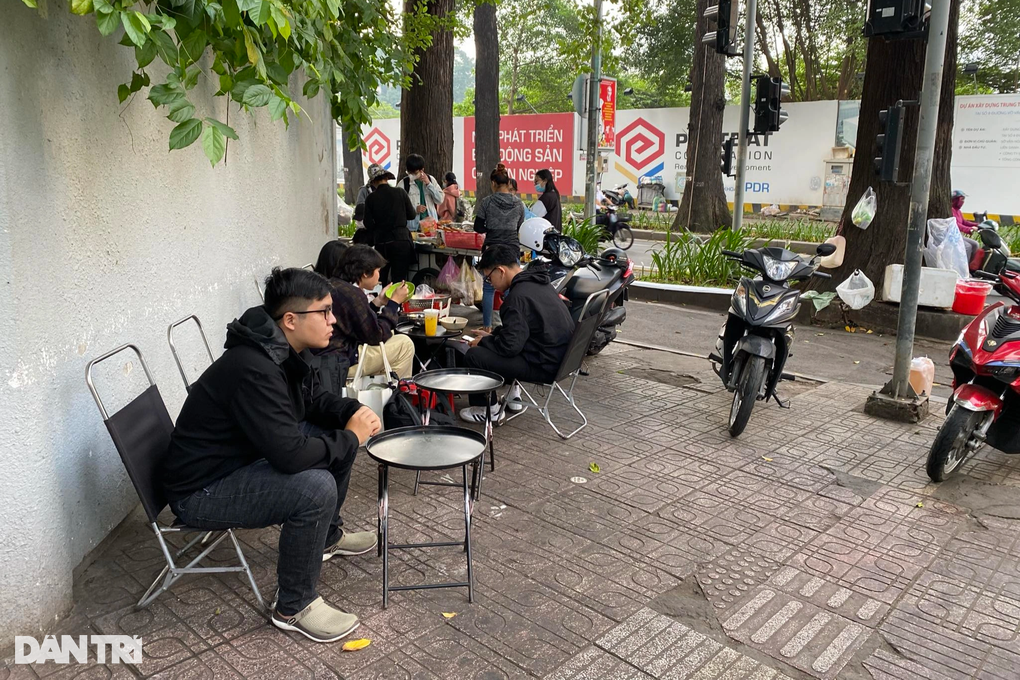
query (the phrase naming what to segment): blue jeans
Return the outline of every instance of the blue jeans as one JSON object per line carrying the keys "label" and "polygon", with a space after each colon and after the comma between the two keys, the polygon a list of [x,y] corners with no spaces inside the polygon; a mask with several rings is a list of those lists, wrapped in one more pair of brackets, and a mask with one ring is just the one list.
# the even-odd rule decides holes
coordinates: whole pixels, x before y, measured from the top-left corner
{"label": "blue jeans", "polygon": [[483,280],[483,298],[482,302],[483,324],[483,328],[492,328],[493,309],[495,290],[491,283]]}
{"label": "blue jeans", "polygon": [[341,535],[339,511],[347,493],[355,454],[338,462],[328,469],[312,469],[293,474],[281,473],[263,459],[241,468],[183,499],[171,502],[171,510],[190,527],[209,530],[232,528],[261,528],[281,524],[277,568],[279,592],[277,611],[282,615],[294,615],[318,597],[316,588],[321,569],[323,552],[326,546],[335,543]]}

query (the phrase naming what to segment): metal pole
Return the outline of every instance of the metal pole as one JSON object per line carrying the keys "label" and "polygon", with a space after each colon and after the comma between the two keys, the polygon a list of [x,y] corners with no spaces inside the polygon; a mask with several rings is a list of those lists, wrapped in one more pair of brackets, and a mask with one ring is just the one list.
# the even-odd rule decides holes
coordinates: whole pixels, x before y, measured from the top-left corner
{"label": "metal pole", "polygon": [[753,62],[753,44],[756,8],[756,0],[747,0],[746,7],[741,98],[740,119],[738,134],[738,149],[737,153],[732,227],[733,231],[739,231],[742,225],[747,149],[747,138],[750,121],[750,81]]}
{"label": "metal pole", "polygon": [[881,391],[897,399],[911,400],[914,396],[909,385],[909,373],[914,341],[922,257],[922,245],[926,224],[937,127],[938,113],[950,10],[950,0],[934,0],[932,5],[920,104],[920,112],[911,189],[909,219],[897,333],[893,378]]}
{"label": "metal pole", "polygon": [[601,58],[602,16],[602,0],[595,0],[596,16],[596,37],[592,50],[591,79],[589,85],[589,103],[587,131],[586,162],[586,180],[584,214],[585,219],[594,217],[595,211],[596,173],[597,148],[599,127],[599,119],[601,111],[600,101]]}

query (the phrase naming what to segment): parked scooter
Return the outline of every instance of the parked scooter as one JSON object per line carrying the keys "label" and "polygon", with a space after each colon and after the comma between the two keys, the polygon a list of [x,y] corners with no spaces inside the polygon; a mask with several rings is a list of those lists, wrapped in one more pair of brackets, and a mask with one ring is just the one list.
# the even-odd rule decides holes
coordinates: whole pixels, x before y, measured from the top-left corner
{"label": "parked scooter", "polygon": [[558,233],[545,218],[532,218],[524,222],[519,231],[519,240],[522,245],[537,252],[539,256],[526,266],[549,266],[551,284],[569,306],[573,319],[578,320],[586,300],[591,294],[604,290],[610,291],[607,303],[588,351],[588,355],[596,355],[616,337],[618,328],[626,319],[625,302],[628,298],[627,289],[634,280],[633,266],[625,252],[617,248],[606,249],[599,257],[588,256],[576,240]]}
{"label": "parked scooter", "polygon": [[[997,302],[984,310],[964,329],[950,353],[950,365],[953,372],[953,394],[947,404],[947,415],[930,448],[926,466],[927,474],[933,482],[941,482],[959,469],[967,457],[985,443],[1005,453],[1020,453],[1020,305]],[[995,291],[1020,304],[1020,273],[1004,268],[997,276],[978,271],[978,277],[996,281]]]}
{"label": "parked scooter", "polygon": [[978,228],[970,237],[979,245],[970,256],[969,268],[972,276],[976,276],[978,271],[995,276],[1005,269],[1011,271],[1020,272],[1020,259],[1012,257],[1009,249],[1000,236],[998,223],[993,220],[985,219],[980,222]]}
{"label": "parked scooter", "polygon": [[607,206],[596,215],[595,223],[604,227],[606,238],[600,240],[610,240],[620,249],[627,250],[633,245],[634,239],[633,233],[630,227],[630,214],[619,215],[615,206]]}
{"label": "parked scooter", "polygon": [[628,184],[625,183],[614,188],[615,189],[602,191],[606,198],[612,205],[617,207],[622,205],[631,208],[635,208],[635,202],[633,197],[627,188]]}
{"label": "parked scooter", "polygon": [[793,335],[792,322],[798,311],[801,291],[790,287],[791,282],[806,280],[812,276],[830,278],[829,274],[817,271],[820,258],[835,253],[835,245],[826,243],[818,246],[815,257],[807,262],[791,251],[776,247],[768,247],[747,250],[742,253],[723,250],[723,254],[759,275],[753,277],[742,277],[732,296],[729,313],[713,354],[709,357],[728,391],[734,392],[728,425],[731,436],[739,436],[745,428],[755,401],[774,398],[781,407],[787,407],[776,394],[776,387],[780,379],[793,379],[782,371],[790,353]]}

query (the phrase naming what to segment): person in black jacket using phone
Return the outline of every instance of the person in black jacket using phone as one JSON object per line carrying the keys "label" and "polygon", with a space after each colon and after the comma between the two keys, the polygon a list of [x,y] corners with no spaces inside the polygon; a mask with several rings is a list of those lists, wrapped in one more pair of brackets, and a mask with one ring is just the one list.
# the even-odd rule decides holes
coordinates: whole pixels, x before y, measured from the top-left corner
{"label": "person in black jacket using phone", "polygon": [[376,549],[375,532],[344,532],[339,513],[345,498],[357,449],[381,428],[378,416],[355,400],[341,398],[317,386],[309,366],[311,348],[326,348],[333,330],[332,298],[326,278],[302,269],[275,269],[267,279],[263,306],[251,308],[227,327],[226,351],[202,375],[192,387],[177,420],[163,469],[164,490],[174,514],[188,525],[199,529],[254,528],[282,525],[277,569],[279,592],[272,623],[321,643],[340,639],[358,627],[358,617],[326,605],[316,590],[322,562],[336,555],[359,555]]}
{"label": "person in black jacket using phone", "polygon": [[[519,262],[519,248],[508,245],[496,245],[484,251],[478,266],[485,280],[505,296],[499,313],[503,324],[490,334],[480,330],[472,331],[476,336],[465,356],[466,366],[498,373],[508,385],[514,380],[546,384],[553,380],[566,353],[575,325],[568,309],[551,285],[547,267],[535,267],[523,271]],[[480,406],[476,400],[459,414],[463,420],[470,422],[485,422],[484,397]],[[521,410],[520,394],[508,393],[506,401],[509,410]],[[494,420],[502,416],[498,409],[491,414]]]}

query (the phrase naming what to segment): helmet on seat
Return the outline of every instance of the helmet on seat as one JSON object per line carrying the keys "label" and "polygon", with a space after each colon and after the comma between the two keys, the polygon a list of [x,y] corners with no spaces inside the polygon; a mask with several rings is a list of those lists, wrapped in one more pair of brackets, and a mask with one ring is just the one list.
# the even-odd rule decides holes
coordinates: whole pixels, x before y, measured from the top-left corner
{"label": "helmet on seat", "polygon": [[602,262],[612,265],[625,268],[629,265],[629,258],[624,250],[617,248],[609,248],[602,253],[599,259]]}
{"label": "helmet on seat", "polygon": [[540,217],[534,217],[524,221],[519,230],[519,242],[526,248],[538,251],[543,250],[545,235],[550,232],[556,232],[555,228],[547,219]]}

